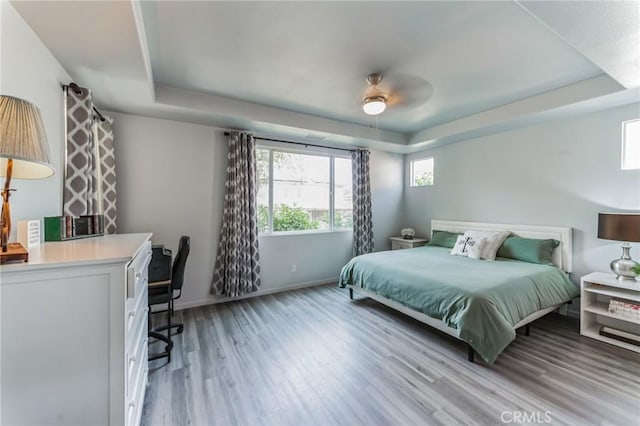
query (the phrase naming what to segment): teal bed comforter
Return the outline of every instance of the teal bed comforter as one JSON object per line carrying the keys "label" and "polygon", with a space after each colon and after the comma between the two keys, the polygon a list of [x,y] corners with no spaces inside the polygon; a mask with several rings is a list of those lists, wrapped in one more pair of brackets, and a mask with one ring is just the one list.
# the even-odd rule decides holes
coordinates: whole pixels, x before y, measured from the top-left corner
{"label": "teal bed comforter", "polygon": [[342,269],[339,281],[341,287],[348,285],[360,287],[442,321],[456,330],[459,338],[469,344],[487,363],[491,364],[510,342],[515,339],[514,325],[536,311],[571,300],[579,294],[577,288],[558,267],[499,258],[495,261],[479,260],[450,255],[446,247],[424,246],[414,249],[378,252],[355,257]]}

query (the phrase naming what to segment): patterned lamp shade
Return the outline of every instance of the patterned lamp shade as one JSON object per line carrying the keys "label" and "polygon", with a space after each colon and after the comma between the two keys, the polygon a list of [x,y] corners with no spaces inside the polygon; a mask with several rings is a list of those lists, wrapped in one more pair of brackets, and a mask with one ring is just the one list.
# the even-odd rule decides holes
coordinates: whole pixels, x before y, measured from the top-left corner
{"label": "patterned lamp shade", "polygon": [[0,95],[0,176],[5,176],[8,159],[13,159],[13,166],[12,177],[24,179],[39,179],[48,177],[54,174],[55,170],[50,163],[47,139],[39,109],[30,102],[10,96]]}

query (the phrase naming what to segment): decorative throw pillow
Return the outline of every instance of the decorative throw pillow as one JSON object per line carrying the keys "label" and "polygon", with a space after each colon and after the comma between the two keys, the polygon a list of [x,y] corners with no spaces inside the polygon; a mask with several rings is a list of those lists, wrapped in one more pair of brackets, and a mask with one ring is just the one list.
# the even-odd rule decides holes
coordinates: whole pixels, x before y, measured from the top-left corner
{"label": "decorative throw pillow", "polygon": [[457,237],[462,234],[445,231],[433,230],[431,238],[427,245],[434,246],[438,246],[450,248],[453,248],[456,242]]}
{"label": "decorative throw pillow", "polygon": [[479,240],[485,237],[486,241],[481,252],[481,258],[488,260],[495,260],[496,254],[499,248],[510,234],[510,231],[482,231],[468,230],[463,235],[464,238],[470,237],[475,240]]}
{"label": "decorative throw pillow", "polygon": [[474,259],[481,259],[481,255],[484,248],[487,242],[487,238],[481,238],[478,240],[476,240],[476,244],[473,245],[468,248],[468,257]]}
{"label": "decorative throw pillow", "polygon": [[482,238],[476,239],[477,238],[461,235],[459,235],[453,248],[450,254],[461,256],[477,259],[481,258],[482,249],[486,243],[486,239]]}
{"label": "decorative throw pillow", "polygon": [[546,264],[552,264],[552,258],[554,250],[561,243],[554,239],[536,239],[524,238],[516,236],[511,236],[505,240],[497,252],[497,256],[506,258],[510,258],[531,263]]}

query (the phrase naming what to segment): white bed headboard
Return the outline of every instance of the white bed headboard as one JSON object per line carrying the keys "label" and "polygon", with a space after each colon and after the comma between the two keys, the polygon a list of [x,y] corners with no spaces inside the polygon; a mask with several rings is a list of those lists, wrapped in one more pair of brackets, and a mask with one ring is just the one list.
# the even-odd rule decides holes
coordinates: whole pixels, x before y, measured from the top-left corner
{"label": "white bed headboard", "polygon": [[438,230],[461,233],[467,230],[507,230],[518,236],[526,238],[544,239],[548,239],[552,238],[560,241],[560,245],[555,249],[552,258],[552,262],[561,269],[566,272],[572,272],[572,228],[568,227],[560,227],[529,225],[523,225],[501,224],[469,222],[439,220],[431,220],[431,230]]}

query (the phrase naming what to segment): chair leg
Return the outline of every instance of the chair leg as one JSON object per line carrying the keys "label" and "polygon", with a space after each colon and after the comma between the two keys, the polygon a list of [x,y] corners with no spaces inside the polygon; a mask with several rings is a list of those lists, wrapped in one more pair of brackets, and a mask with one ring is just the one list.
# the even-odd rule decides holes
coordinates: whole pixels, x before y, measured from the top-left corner
{"label": "chair leg", "polygon": [[[174,323],[176,324],[172,324],[171,327],[176,329],[175,333],[176,335],[182,333],[184,329],[184,324],[180,323]],[[169,325],[163,325],[165,326],[161,326],[154,329],[154,331],[162,331],[167,330],[168,326]]]}
{"label": "chair leg", "polygon": [[[175,328],[176,330],[175,334],[179,334],[183,332],[184,330],[184,325],[181,323],[176,323],[171,325],[171,327]],[[174,313],[174,303],[172,298],[167,310],[171,313],[169,314],[173,315]],[[155,331],[162,331],[166,330],[170,326],[166,325],[165,325],[158,327],[154,328]]]}
{"label": "chair leg", "polygon": [[[173,325],[176,329],[176,334],[179,334],[183,332],[184,330],[184,326],[182,323],[178,323]],[[171,299],[171,315],[175,314],[174,313],[174,299]]]}
{"label": "chair leg", "polygon": [[[152,316],[151,307],[149,307],[148,320],[149,321],[148,328],[149,326],[148,335],[149,337],[157,339],[166,343],[165,350],[162,352],[154,354],[149,354],[148,358],[150,361],[153,360],[166,357],[169,364],[171,360],[171,352],[173,348],[173,342],[171,338],[172,334],[171,332],[172,326],[171,319],[172,315],[171,314],[170,309],[166,309],[168,325],[156,328],[152,328],[151,319],[152,321]],[[159,332],[159,331],[167,329],[167,335],[165,335]]]}
{"label": "chair leg", "polygon": [[[148,358],[150,361],[161,358],[168,357],[170,363],[170,355],[173,345],[173,343],[169,335],[169,337],[152,329],[148,330],[148,336],[164,342],[166,343],[165,350],[161,352],[153,354],[149,354]],[[149,310],[149,327],[151,327],[151,310]]]}
{"label": "chair leg", "polygon": [[[172,318],[171,299],[170,297],[169,299],[169,306],[170,308],[168,313],[167,311],[167,320],[168,326],[167,331],[168,339],[171,343],[172,341],[171,336],[172,326],[171,322]],[[168,352],[168,363],[170,363],[171,359],[171,355],[172,347],[171,347]],[[172,289],[171,291],[171,287],[168,287],[168,294],[171,295]]]}

